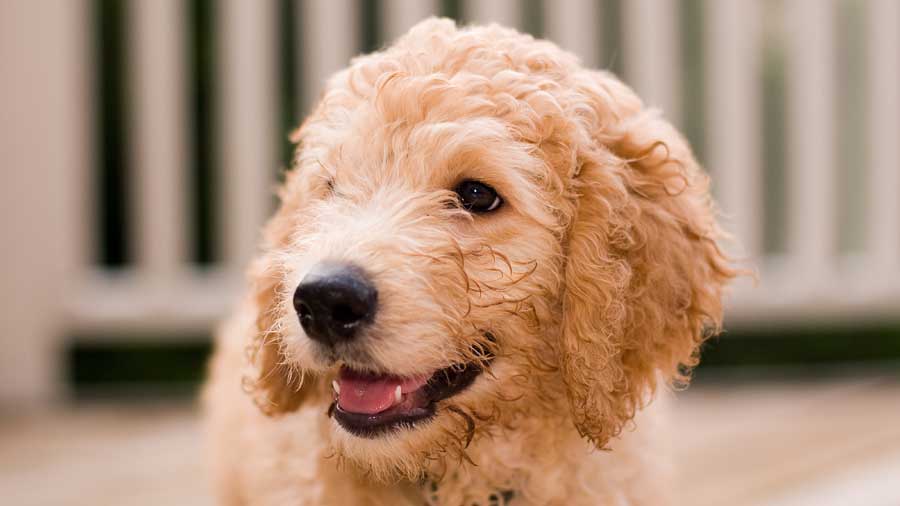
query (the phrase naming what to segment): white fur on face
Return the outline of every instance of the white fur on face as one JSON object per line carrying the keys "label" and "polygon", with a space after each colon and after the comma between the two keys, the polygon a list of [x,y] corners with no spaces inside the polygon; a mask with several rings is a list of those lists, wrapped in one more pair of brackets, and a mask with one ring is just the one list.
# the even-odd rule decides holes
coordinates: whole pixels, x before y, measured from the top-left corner
{"label": "white fur on face", "polygon": [[[364,103],[332,123],[332,116],[306,124],[305,150],[298,156],[297,179],[307,179],[307,186],[331,186],[305,206],[289,244],[280,254],[285,278],[282,300],[290,300],[291,291],[319,262],[347,262],[361,267],[370,275],[379,292],[379,309],[372,327],[362,334],[360,347],[371,363],[352,365],[406,376],[426,373],[470,360],[470,347],[490,332],[505,326],[536,292],[556,289],[542,279],[530,289],[528,285],[538,263],[547,267],[555,284],[559,241],[552,228],[552,206],[535,204],[547,201],[529,173],[546,170],[545,165],[531,154],[532,147],[511,140],[505,123],[494,118],[461,118],[457,121],[424,121],[401,128],[385,124],[378,109]],[[466,178],[486,181],[503,194],[504,207],[492,215],[474,216],[456,206],[455,185]],[[334,357],[324,356],[308,344],[288,304],[284,316],[286,354],[312,370],[326,370]]]}
{"label": "white fur on face", "polygon": [[[297,134],[298,157],[282,191],[282,207],[267,228],[267,243],[256,301],[261,313],[253,343],[262,350],[258,379],[263,406],[289,412],[304,402],[330,403],[329,395],[303,397],[311,390],[277,378],[285,372],[310,371],[327,385],[338,361],[400,375],[424,373],[472,359],[472,345],[486,345],[498,355],[489,369],[468,391],[443,402],[432,423],[374,441],[364,441],[328,426],[337,453],[380,477],[411,476],[462,457],[468,438],[514,430],[523,416],[546,418],[545,425],[575,425],[582,436],[601,448],[632,418],[659,379],[683,378],[683,364],[695,364],[697,347],[720,324],[722,288],[735,274],[715,243],[719,235],[707,182],[682,137],[611,74],[582,69],[575,58],[550,44],[497,27],[458,30],[449,22],[428,20],[387,50],[355,60],[351,67],[333,77],[319,106]],[[303,334],[291,304],[292,292],[313,266],[322,261],[349,261],[368,271],[379,292],[380,308],[373,325],[360,337],[358,353],[341,356],[325,354]],[[455,185],[465,179],[482,180],[498,190],[506,204],[493,214],[473,216],[451,205]]]}
{"label": "white fur on face", "polygon": [[[333,188],[319,193],[299,211],[302,215],[288,242],[277,256],[284,276],[280,323],[286,360],[305,370],[320,372],[329,384],[336,360],[361,368],[405,376],[431,373],[451,365],[471,362],[473,345],[488,345],[487,333],[497,340],[495,364],[466,391],[442,402],[437,417],[418,427],[370,440],[359,439],[333,423],[329,433],[338,455],[367,468],[410,476],[423,472],[429,455],[450,450],[460,452],[472,435],[468,424],[479,418],[479,430],[491,430],[491,420],[501,411],[511,415],[537,396],[562,402],[560,394],[548,395],[537,385],[559,383],[543,380],[529,368],[537,361],[552,362],[554,352],[537,313],[548,313],[559,284],[560,239],[551,224],[553,207],[528,172],[544,167],[525,147],[496,132],[497,121],[485,122],[488,132],[481,136],[471,130],[465,141],[458,139],[465,130],[451,126],[411,129],[421,141],[444,142],[449,134],[459,152],[443,145],[430,164],[411,162],[412,155],[385,163],[383,156],[360,154],[356,150],[372,149],[373,143],[346,142],[332,147],[309,148],[328,162],[304,158],[308,164],[298,168],[297,180],[306,179],[309,187],[330,179]],[[304,335],[290,302],[294,287],[320,262],[349,262],[366,270],[379,292],[379,308],[373,324],[353,345],[362,354],[331,355]],[[495,213],[478,217],[456,207],[452,188],[462,179],[486,180],[501,193],[505,205]],[[384,144],[405,144],[397,140],[380,138]],[[349,138],[328,133],[328,141]],[[544,324],[553,326],[553,317],[544,317]],[[446,405],[466,415],[453,414]]]}

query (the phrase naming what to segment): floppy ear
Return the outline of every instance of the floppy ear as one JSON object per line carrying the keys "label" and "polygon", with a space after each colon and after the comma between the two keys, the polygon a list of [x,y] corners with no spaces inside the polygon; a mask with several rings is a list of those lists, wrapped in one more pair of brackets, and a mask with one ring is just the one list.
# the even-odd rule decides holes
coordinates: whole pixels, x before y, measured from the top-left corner
{"label": "floppy ear", "polygon": [[689,368],[696,364],[698,348],[704,339],[720,329],[722,313],[721,299],[724,286],[735,274],[715,242],[720,236],[708,190],[708,182],[695,161],[684,139],[653,111],[644,110],[636,95],[609,75],[592,73],[590,81],[580,88],[585,98],[584,140],[578,148],[577,169],[572,188],[578,196],[577,211],[568,231],[561,346],[561,367],[574,420],[580,434],[602,448],[651,396],[659,381],[686,381]]}
{"label": "floppy ear", "polygon": [[281,292],[281,277],[278,272],[267,272],[264,266],[253,265],[252,272],[255,284],[253,298],[257,313],[255,322],[254,333],[248,344],[246,355],[250,366],[250,371],[244,382],[244,386],[262,412],[268,415],[275,415],[296,410],[312,391],[311,379],[292,367],[285,357],[282,336],[277,322],[278,308],[278,298]]}
{"label": "floppy ear", "polygon": [[[250,269],[249,276],[252,282],[252,303],[256,312],[255,325],[246,350],[249,372],[244,379],[244,388],[253,398],[258,407],[267,415],[275,415],[294,411],[306,400],[316,394],[319,383],[312,375],[298,369],[285,355],[284,340],[278,318],[286,311],[292,311],[290,300],[285,300],[284,273],[276,252],[263,255],[254,262]],[[267,251],[277,251],[287,247],[290,237],[303,215],[301,211],[307,195],[313,192],[293,173],[289,173],[281,193],[282,205],[275,216],[267,224],[264,230],[264,242]]]}

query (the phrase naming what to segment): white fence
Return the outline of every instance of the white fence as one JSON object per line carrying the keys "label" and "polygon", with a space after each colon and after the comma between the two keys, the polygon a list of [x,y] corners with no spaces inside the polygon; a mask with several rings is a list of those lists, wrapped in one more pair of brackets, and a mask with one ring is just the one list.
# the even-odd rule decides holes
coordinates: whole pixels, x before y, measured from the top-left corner
{"label": "white fence", "polygon": [[[279,140],[286,134],[275,127],[277,81],[272,33],[279,30],[275,1],[221,0],[217,5],[217,134],[218,222],[223,261],[203,270],[188,261],[188,245],[192,232],[186,210],[191,186],[186,173],[190,139],[186,133],[185,38],[186,9],[180,0],[134,0],[127,2],[129,94],[134,106],[128,154],[134,192],[128,200],[135,265],[115,272],[99,268],[91,261],[96,191],[92,90],[96,78],[90,41],[90,3],[83,0],[6,0],[0,3],[2,97],[3,226],[0,379],[0,401],[52,399],[61,393],[61,352],[66,336],[181,336],[188,332],[205,332],[225,313],[240,289],[242,267],[252,254],[259,226],[270,211]],[[705,157],[730,226],[761,275],[757,288],[742,282],[732,297],[727,323],[731,326],[899,318],[900,302],[900,1],[865,1],[866,131],[864,242],[859,254],[835,255],[838,160],[832,147],[838,137],[835,27],[840,25],[839,0],[786,0],[783,8],[785,35],[787,209],[784,253],[764,256],[762,87],[763,3],[743,0],[700,0],[703,14]],[[628,0],[619,2],[623,77],[651,104],[659,106],[677,122],[682,118],[683,69],[679,49],[681,3],[670,0]],[[323,80],[357,52],[360,2],[348,0],[295,0],[303,71],[302,104],[313,101]],[[588,65],[604,66],[599,22],[608,3],[586,0],[542,1],[544,36],[579,54]],[[387,41],[418,20],[440,11],[436,0],[384,0],[375,3]],[[514,0],[468,0],[460,3],[468,21],[521,25],[524,3]]]}

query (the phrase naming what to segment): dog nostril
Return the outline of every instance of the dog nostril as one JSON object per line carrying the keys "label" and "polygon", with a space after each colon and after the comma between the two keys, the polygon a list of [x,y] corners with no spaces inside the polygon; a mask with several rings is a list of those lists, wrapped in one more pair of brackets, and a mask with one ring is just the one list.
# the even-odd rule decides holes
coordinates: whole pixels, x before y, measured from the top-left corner
{"label": "dog nostril", "polygon": [[366,311],[360,311],[348,304],[340,304],[333,307],[331,315],[332,320],[340,324],[347,326],[357,323],[366,317]]}
{"label": "dog nostril", "polygon": [[307,322],[312,320],[312,312],[310,308],[306,303],[301,302],[294,305],[297,312],[298,316],[302,322]]}

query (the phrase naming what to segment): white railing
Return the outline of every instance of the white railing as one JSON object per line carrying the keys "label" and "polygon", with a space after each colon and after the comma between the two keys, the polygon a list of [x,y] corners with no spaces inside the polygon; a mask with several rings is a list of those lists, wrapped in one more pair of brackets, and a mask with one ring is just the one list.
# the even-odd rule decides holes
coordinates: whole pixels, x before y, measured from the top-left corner
{"label": "white railing", "polygon": [[[90,3],[85,0],[8,0],[0,4],[4,85],[2,139],[5,181],[3,274],[3,351],[0,355],[0,399],[49,399],[60,392],[59,367],[63,336],[154,334],[163,337],[206,331],[226,312],[240,289],[242,268],[253,252],[259,227],[269,213],[280,139],[287,133],[276,130],[276,3],[271,1],[221,0],[218,4],[218,172],[222,262],[209,269],[197,269],[188,262],[189,239],[187,158],[190,146],[186,131],[185,8],[180,0],[134,0],[128,3],[129,92],[134,104],[129,151],[135,190],[130,201],[135,264],[125,272],[108,272],[90,264],[94,200],[91,101]],[[761,91],[762,3],[737,0],[704,1],[706,157],[726,219],[761,276],[757,288],[741,282],[731,300],[727,323],[733,327],[789,322],[856,320],[900,315],[900,90],[900,1],[872,0],[867,3],[867,185],[864,252],[849,259],[834,255],[836,191],[835,46],[836,0],[786,0],[785,8],[787,71],[787,252],[777,256],[764,256]],[[682,118],[678,3],[668,0],[629,0],[621,2],[623,76],[651,105],[658,106],[678,123]],[[359,3],[351,0],[296,0],[303,62],[302,105],[314,101],[325,78],[357,52]],[[589,0],[543,1],[544,35],[580,55],[588,65],[600,66],[602,4]],[[439,9],[437,0],[382,0],[382,31],[388,40]],[[516,0],[466,0],[461,5],[469,21],[521,25],[523,4]]]}

